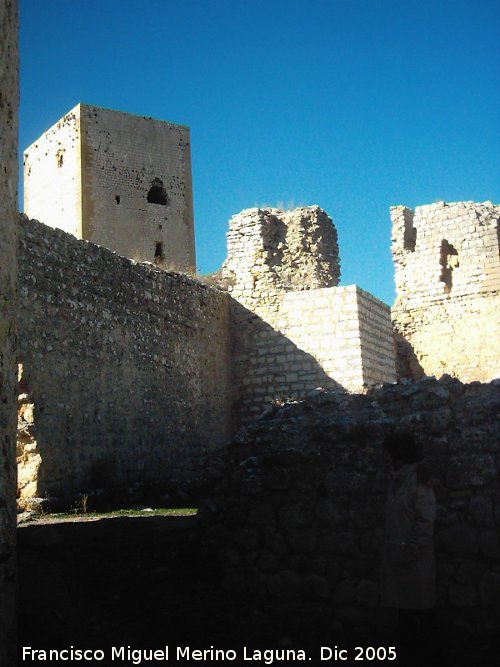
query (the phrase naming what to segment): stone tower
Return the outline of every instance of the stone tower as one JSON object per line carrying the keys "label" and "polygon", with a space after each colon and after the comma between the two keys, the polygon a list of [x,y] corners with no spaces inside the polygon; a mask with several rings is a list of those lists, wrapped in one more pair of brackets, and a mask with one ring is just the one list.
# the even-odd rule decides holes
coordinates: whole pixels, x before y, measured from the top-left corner
{"label": "stone tower", "polygon": [[235,423],[241,424],[258,415],[267,404],[287,398],[301,399],[316,388],[345,390],[359,392],[372,384],[396,381],[393,336],[389,307],[355,285],[339,287],[340,263],[337,232],[331,218],[319,206],[308,206],[286,211],[275,209],[246,209],[231,219],[227,236],[228,254],[221,273],[231,295],[232,337],[233,414]]}
{"label": "stone tower", "polygon": [[24,208],[27,215],[53,227],[58,227],[80,238],[106,247],[121,255],[141,262],[146,261],[174,270],[193,272],[195,267],[194,233],[190,144],[190,133],[188,127],[79,103],[28,148],[24,155]]}
{"label": "stone tower", "polygon": [[247,300],[251,303],[272,291],[296,291],[336,286],[340,277],[340,263],[336,228],[327,214],[317,205],[285,211],[273,208],[267,209],[247,209],[230,219],[227,237],[228,255],[223,267],[223,277],[230,282],[232,296],[242,302]]}
{"label": "stone tower", "polygon": [[392,229],[392,250],[394,259],[397,297],[392,312],[398,344],[399,375],[413,377],[448,374],[459,377],[464,382],[487,381],[500,376],[500,357],[498,343],[500,336],[500,207],[489,202],[475,203],[470,201],[450,203],[440,202],[418,207],[414,210],[401,206],[391,207]]}

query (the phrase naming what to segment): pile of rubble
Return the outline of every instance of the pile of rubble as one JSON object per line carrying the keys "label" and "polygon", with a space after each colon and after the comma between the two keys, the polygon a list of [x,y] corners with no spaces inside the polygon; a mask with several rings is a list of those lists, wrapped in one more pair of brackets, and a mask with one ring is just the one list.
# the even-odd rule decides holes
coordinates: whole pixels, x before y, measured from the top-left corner
{"label": "pile of rubble", "polygon": [[492,636],[500,627],[500,481],[500,382],[464,384],[448,376],[373,388],[365,395],[316,390],[305,400],[272,407],[238,435],[229,449],[225,467],[199,517],[205,547],[223,566],[225,588],[282,607],[313,610],[330,616],[336,631],[370,632],[375,625],[391,620],[379,606],[380,547],[383,534],[384,501],[388,469],[381,444],[385,436],[395,428],[411,429],[424,446],[426,459],[433,472],[438,505],[435,540],[437,549],[439,603],[447,620],[473,635]]}

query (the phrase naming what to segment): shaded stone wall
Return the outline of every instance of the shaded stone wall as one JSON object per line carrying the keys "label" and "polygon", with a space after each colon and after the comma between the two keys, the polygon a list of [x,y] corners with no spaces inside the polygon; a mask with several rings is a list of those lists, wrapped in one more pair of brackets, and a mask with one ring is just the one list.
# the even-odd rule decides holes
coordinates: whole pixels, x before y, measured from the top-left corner
{"label": "shaded stone wall", "polygon": [[490,648],[500,629],[500,497],[499,474],[500,414],[500,383],[466,385],[447,377],[372,389],[365,396],[320,391],[301,402],[292,402],[274,409],[242,431],[228,449],[227,468],[199,516],[205,548],[224,566],[224,588],[260,602],[258,610],[281,609],[309,627],[316,624],[339,641],[344,637],[370,640],[392,626],[393,616],[379,606],[380,554],[384,521],[384,506],[388,470],[381,443],[393,427],[411,428],[422,443],[435,481],[438,509],[435,538],[437,550],[439,613],[441,628],[446,641],[472,638],[480,646]]}
{"label": "shaded stone wall", "polygon": [[373,383],[395,381],[394,348],[389,307],[356,286],[337,287],[340,271],[336,230],[327,214],[317,206],[288,211],[248,209],[231,219],[228,235],[228,256],[223,269],[223,277],[234,300],[232,304],[233,377],[235,404],[235,423],[244,423],[261,412],[265,405],[291,397],[302,398],[315,387],[331,388],[342,387],[352,391],[362,391]]}
{"label": "shaded stone wall", "polygon": [[200,456],[211,448],[223,446],[230,434],[229,307],[227,294],[206,286],[190,278],[127,260],[104,248],[77,239],[61,231],[23,217],[19,247],[20,415],[20,463],[24,462],[21,495],[51,496],[67,499],[88,490],[188,480],[197,476]]}
{"label": "shaded stone wall", "polygon": [[16,521],[15,498],[16,473],[15,462],[16,379],[15,371],[16,347],[16,318],[15,314],[17,279],[16,250],[17,220],[17,159],[18,101],[18,11],[17,0],[0,0],[0,235],[0,664],[5,665],[15,664],[15,588],[16,580],[15,549]]}
{"label": "shaded stone wall", "polygon": [[25,150],[25,214],[51,226],[57,227],[138,261],[155,263],[174,270],[194,272],[195,256],[190,141],[189,127],[79,103]]}
{"label": "shaded stone wall", "polygon": [[412,210],[401,206],[391,207],[392,229],[392,248],[395,265],[397,297],[392,312],[398,343],[398,363],[400,375],[412,377],[449,373],[465,381],[487,381],[500,375],[500,356],[496,342],[500,337],[500,268],[499,235],[500,207],[488,202],[481,203],[467,202],[450,203],[439,202]]}

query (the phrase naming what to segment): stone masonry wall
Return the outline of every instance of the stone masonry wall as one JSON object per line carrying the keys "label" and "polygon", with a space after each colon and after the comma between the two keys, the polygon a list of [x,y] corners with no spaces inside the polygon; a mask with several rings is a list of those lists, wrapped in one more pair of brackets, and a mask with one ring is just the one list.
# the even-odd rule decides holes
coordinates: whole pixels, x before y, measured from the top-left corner
{"label": "stone masonry wall", "polygon": [[223,275],[230,284],[233,297],[248,306],[254,303],[257,308],[269,295],[273,299],[275,290],[293,291],[338,285],[340,274],[340,264],[336,229],[327,214],[318,205],[285,211],[274,209],[247,209],[231,218],[227,235],[227,257],[223,269]]}
{"label": "stone masonry wall", "polygon": [[395,264],[397,297],[392,312],[398,343],[398,363],[400,376],[418,377],[424,374],[439,376],[444,373],[455,375],[465,381],[479,380],[484,381],[500,376],[500,356],[497,342],[500,337],[500,264],[499,241],[500,207],[488,202],[480,204],[472,202],[438,203],[419,207],[413,211],[402,206],[392,207],[392,247]]}
{"label": "stone masonry wall", "polygon": [[0,0],[0,235],[0,665],[9,665],[15,663],[15,619],[16,573],[15,551],[16,521],[15,496],[16,475],[15,458],[16,383],[15,367],[16,353],[16,315],[15,311],[17,284],[16,246],[17,224],[17,185],[18,75],[18,11],[17,0]]}
{"label": "stone masonry wall", "polygon": [[330,218],[317,206],[288,211],[249,209],[232,218],[228,235],[228,256],[222,271],[232,298],[233,377],[236,423],[243,423],[255,416],[269,403],[291,397],[301,398],[316,387],[330,388],[341,387],[353,391],[359,391],[374,383],[395,380],[394,351],[389,308],[356,286],[336,287],[340,273],[336,230]]}
{"label": "stone masonry wall", "polygon": [[20,412],[20,443],[19,460],[34,471],[20,474],[21,495],[52,496],[67,499],[90,489],[132,486],[137,483],[170,483],[196,477],[201,453],[226,443],[230,433],[229,334],[229,296],[184,276],[127,260],[110,251],[26,218],[22,220],[19,248]]}
{"label": "stone masonry wall", "polygon": [[440,381],[430,378],[372,389],[365,395],[318,391],[301,401],[274,408],[242,430],[228,448],[225,473],[220,476],[199,515],[203,544],[224,568],[224,587],[247,602],[264,627],[281,617],[289,637],[297,633],[298,644],[315,631],[316,643],[335,636],[335,643],[351,638],[369,645],[387,645],[396,622],[389,610],[380,607],[380,569],[385,497],[388,481],[388,463],[382,449],[383,438],[395,428],[411,429],[424,447],[426,459],[434,477],[438,506],[436,525],[438,616],[446,655],[472,647],[471,659],[458,664],[492,664],[480,652],[492,649],[500,631],[500,382],[464,384],[445,375]]}
{"label": "stone masonry wall", "polygon": [[87,105],[80,105],[82,140],[82,171],[84,238],[139,261],[156,262],[173,270],[195,272],[195,257],[190,130],[185,126]]}

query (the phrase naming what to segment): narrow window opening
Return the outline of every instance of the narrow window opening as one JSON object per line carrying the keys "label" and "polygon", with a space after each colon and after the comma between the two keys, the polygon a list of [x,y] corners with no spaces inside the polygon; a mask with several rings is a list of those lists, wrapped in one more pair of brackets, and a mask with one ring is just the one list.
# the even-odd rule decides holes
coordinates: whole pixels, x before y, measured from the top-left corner
{"label": "narrow window opening", "polygon": [[414,215],[414,211],[406,209],[403,214],[404,216],[404,237],[403,241],[404,249],[413,252],[415,251],[416,243],[417,231],[413,224]]}
{"label": "narrow window opening", "polygon": [[169,202],[167,194],[162,181],[157,178],[155,178],[149,191],[147,197],[147,202],[167,206]]}
{"label": "narrow window opening", "polygon": [[451,291],[453,284],[453,270],[459,266],[458,253],[456,249],[444,238],[441,243],[440,258],[441,269],[440,280],[445,286],[445,292],[448,293]]}
{"label": "narrow window opening", "polygon": [[121,198],[119,195],[116,195],[115,198],[116,203],[119,204],[120,204]]}
{"label": "narrow window opening", "polygon": [[156,242],[155,248],[155,252],[154,263],[158,265],[162,263],[163,261],[163,243],[161,242]]}

